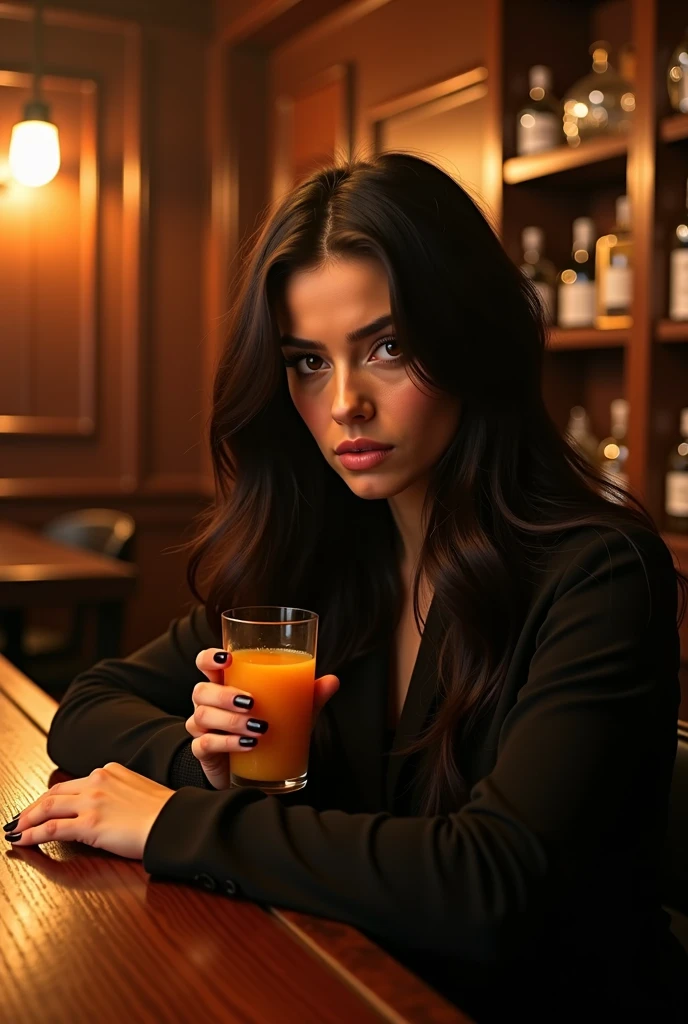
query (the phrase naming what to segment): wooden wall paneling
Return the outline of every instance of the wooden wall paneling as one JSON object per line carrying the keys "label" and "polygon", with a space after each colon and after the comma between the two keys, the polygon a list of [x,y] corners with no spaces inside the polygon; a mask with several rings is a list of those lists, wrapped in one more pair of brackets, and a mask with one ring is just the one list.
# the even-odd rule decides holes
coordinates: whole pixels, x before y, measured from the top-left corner
{"label": "wooden wall paneling", "polygon": [[[99,173],[92,190],[97,194],[97,224],[95,270],[96,344],[91,358],[95,363],[97,382],[95,389],[96,429],[91,435],[79,436],[55,432],[48,436],[0,435],[3,454],[3,475],[0,481],[0,496],[129,493],[137,486],[140,438],[138,361],[140,356],[141,264],[142,160],[139,115],[141,100],[141,28],[131,23],[48,9],[45,14],[48,82],[55,66],[78,69],[75,77],[99,82],[101,89],[98,105]],[[22,73],[30,66],[32,10],[26,5],[0,4],[0,64]],[[88,170],[95,158],[95,148],[85,151],[83,172],[88,186]],[[43,233],[59,232],[59,225],[41,224]],[[87,219],[83,226],[86,245],[91,229]],[[50,257],[57,261],[57,250],[53,244]]]}
{"label": "wooden wall paneling", "polygon": [[278,198],[290,189],[294,184],[324,162],[350,158],[352,142],[352,68],[349,64],[341,63],[332,66],[303,82],[292,93],[282,93],[277,97],[275,107],[275,169],[273,185],[273,197]]}
{"label": "wooden wall paneling", "polygon": [[483,208],[488,209],[488,200],[484,191],[485,137],[488,85],[486,67],[479,66],[377,105],[368,111],[368,133],[373,152],[401,150],[428,157],[459,182]]}
{"label": "wooden wall paneling", "polygon": [[[0,383],[0,433],[38,435],[92,435],[95,429],[96,267],[98,181],[97,150],[97,86],[94,80],[50,75],[43,79],[42,89],[60,129],[61,171],[53,181],[38,190],[21,185],[7,174],[0,192],[0,241],[3,374]],[[32,76],[8,70],[0,71],[0,144],[9,146],[11,127],[20,117],[23,107],[31,95]]]}

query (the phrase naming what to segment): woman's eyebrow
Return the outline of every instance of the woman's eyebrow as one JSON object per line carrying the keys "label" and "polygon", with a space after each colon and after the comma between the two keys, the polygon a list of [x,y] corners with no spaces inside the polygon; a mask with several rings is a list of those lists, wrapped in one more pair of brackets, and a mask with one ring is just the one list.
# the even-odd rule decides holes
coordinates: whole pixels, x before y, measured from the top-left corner
{"label": "woman's eyebrow", "polygon": [[[374,333],[383,328],[391,325],[393,321],[391,313],[382,315],[370,323],[347,333],[346,338],[348,342],[356,342]],[[298,346],[309,350],[322,350],[326,347],[318,342],[299,338],[288,334],[281,335],[280,342],[281,346],[292,345]]]}

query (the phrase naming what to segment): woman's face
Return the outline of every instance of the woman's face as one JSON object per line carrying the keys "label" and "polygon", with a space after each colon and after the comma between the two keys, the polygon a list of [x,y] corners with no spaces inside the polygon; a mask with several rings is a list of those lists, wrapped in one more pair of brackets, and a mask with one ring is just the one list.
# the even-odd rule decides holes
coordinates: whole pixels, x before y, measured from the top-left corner
{"label": "woman's face", "polygon": [[[432,396],[419,389],[408,374],[405,361],[395,341],[387,279],[383,266],[371,257],[330,261],[320,268],[294,272],[288,279],[278,318],[284,358],[297,363],[287,369],[289,390],[295,406],[328,462],[358,496],[367,499],[390,498],[428,479],[431,470],[444,452],[458,428],[459,400],[440,392]],[[378,465],[362,468],[347,467],[335,450],[344,441],[354,441],[360,437],[392,447]]]}

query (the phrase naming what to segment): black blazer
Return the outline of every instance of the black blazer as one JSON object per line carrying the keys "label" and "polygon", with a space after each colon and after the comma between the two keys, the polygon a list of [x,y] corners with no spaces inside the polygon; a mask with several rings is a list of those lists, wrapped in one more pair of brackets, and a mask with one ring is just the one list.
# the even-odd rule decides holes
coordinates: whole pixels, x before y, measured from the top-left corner
{"label": "black blazer", "polygon": [[676,625],[676,587],[671,558],[660,538],[632,525],[629,539],[611,529],[581,528],[564,534],[546,550],[498,705],[462,752],[467,788],[453,812],[428,818],[419,815],[419,757],[394,754],[420,732],[435,708],[436,649],[443,632],[436,602],[432,603],[391,754],[385,751],[389,636],[371,653],[339,668],[341,687],[322,712],[330,729],[330,750],[323,760],[313,747],[307,788],[286,798],[266,797],[258,789],[214,791],[192,756],[184,721],[192,713],[191,690],[201,677],[194,663],[199,649],[220,645],[200,608],[172,623],[167,633],[128,658],[102,661],[73,682],[57,712],[47,742],[52,759],[79,777],[112,760],[178,790],[155,821],[144,851],[144,866],[151,874],[199,884],[225,894],[340,919],[364,931],[481,1021],[517,1020],[519,1012],[532,1020],[619,1019],[685,1020],[679,993],[688,991],[688,959],[668,930],[668,915],[661,909],[658,874],[677,739],[679,646]]}

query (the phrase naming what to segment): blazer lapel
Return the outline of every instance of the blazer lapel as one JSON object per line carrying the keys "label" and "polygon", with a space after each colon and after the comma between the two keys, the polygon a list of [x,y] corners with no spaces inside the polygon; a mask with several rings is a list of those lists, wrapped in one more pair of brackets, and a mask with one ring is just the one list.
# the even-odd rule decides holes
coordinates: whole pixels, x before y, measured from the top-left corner
{"label": "blazer lapel", "polygon": [[384,741],[387,716],[388,673],[387,645],[381,644],[370,652],[348,663],[340,672],[340,688],[330,703],[330,712],[334,719],[345,754],[345,771],[351,774],[350,782],[361,796],[362,809],[373,812],[382,809],[384,800],[384,771],[386,762],[381,753]]}
{"label": "blazer lapel", "polygon": [[402,769],[411,755],[404,755],[397,752],[418,738],[435,706],[437,694],[437,665],[442,633],[439,609],[433,595],[427,615],[426,622],[402,711],[397,727],[391,752],[389,756],[386,781],[386,806],[392,812],[400,785]]}

